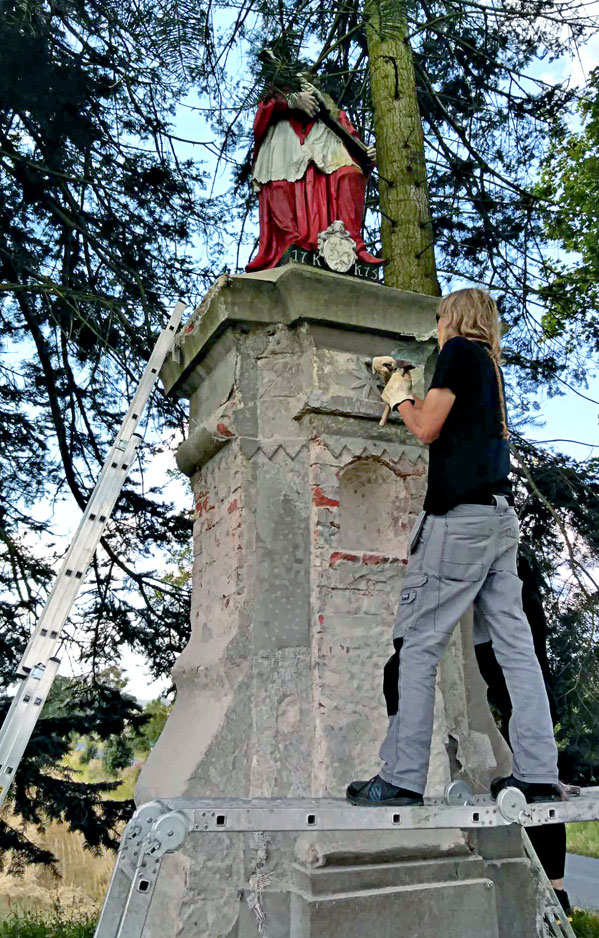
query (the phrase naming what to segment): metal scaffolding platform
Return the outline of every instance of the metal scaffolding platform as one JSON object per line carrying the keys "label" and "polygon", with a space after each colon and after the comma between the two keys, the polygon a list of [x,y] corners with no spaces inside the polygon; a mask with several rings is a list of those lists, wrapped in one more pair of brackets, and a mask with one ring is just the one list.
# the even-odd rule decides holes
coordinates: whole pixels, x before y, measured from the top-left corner
{"label": "metal scaffolding platform", "polygon": [[[599,819],[599,788],[582,789],[579,796],[567,801],[527,804],[523,794],[515,788],[505,788],[494,802],[490,796],[473,796],[464,782],[453,782],[448,787],[445,799],[431,800],[423,806],[395,807],[356,807],[341,799],[201,799],[167,798],[146,804],[139,808],[125,830],[114,872],[94,938],[141,938],[164,855],[180,848],[190,834],[225,832],[274,832],[394,830],[460,828],[468,829],[501,827],[517,823],[522,827]],[[572,938],[573,933],[548,882],[544,881],[547,915],[551,922],[550,935]],[[527,852],[533,849],[526,837]]]}

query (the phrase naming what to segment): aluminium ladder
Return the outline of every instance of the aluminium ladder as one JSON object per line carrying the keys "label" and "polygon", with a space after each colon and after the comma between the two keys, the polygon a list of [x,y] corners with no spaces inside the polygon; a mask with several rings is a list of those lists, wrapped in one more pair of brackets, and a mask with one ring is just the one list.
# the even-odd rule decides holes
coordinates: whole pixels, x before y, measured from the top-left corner
{"label": "aluminium ladder", "polygon": [[503,789],[495,802],[489,795],[473,796],[464,782],[450,782],[444,799],[429,799],[424,806],[392,807],[356,807],[341,799],[207,799],[167,798],[141,805],[125,828],[115,867],[94,938],[141,938],[164,855],[182,847],[190,833],[272,832],[393,830],[459,828],[469,829],[499,827],[516,823],[522,826],[524,847],[540,878],[544,896],[544,933],[553,938],[576,938],[524,830],[525,826],[599,819],[599,788],[582,789],[580,796],[568,801],[527,804],[523,793],[514,788]]}
{"label": "aluminium ladder", "polygon": [[159,336],[129,408],[101,471],[80,523],[17,669],[17,676],[22,679],[0,730],[0,807],[4,801],[53,683],[60,662],[57,655],[61,634],[82,582],[123,486],[141,438],[135,431],[158,378],[160,369],[172,345],[186,304],[178,302],[168,323]]}

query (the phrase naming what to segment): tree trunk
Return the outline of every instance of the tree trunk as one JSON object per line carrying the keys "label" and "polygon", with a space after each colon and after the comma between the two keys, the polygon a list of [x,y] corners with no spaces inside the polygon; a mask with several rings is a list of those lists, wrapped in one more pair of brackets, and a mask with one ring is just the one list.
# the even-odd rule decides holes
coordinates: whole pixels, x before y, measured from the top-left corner
{"label": "tree trunk", "polygon": [[423,132],[417,97],[412,51],[405,37],[407,30],[405,16],[397,20],[399,4],[394,11],[396,22],[389,26],[382,22],[381,0],[367,0],[365,7],[372,97],[380,179],[381,232],[383,255],[386,259],[385,282],[388,286],[434,295],[441,294],[436,274],[433,244],[433,230],[426,177]]}

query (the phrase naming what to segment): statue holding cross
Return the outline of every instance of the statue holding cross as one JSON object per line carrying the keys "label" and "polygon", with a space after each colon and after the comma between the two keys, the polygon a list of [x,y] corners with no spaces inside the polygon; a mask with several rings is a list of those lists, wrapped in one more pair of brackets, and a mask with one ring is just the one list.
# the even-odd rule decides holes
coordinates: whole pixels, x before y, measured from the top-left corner
{"label": "statue holding cross", "polygon": [[254,143],[253,184],[259,200],[260,239],[258,253],[246,267],[246,271],[256,271],[277,266],[288,249],[295,246],[312,251],[319,251],[319,236],[337,222],[342,222],[354,243],[357,261],[379,266],[383,261],[368,252],[361,235],[367,179],[374,164],[376,148],[364,145],[345,113],[326,95],[304,73],[300,80],[300,91],[271,90],[259,103],[253,126]]}

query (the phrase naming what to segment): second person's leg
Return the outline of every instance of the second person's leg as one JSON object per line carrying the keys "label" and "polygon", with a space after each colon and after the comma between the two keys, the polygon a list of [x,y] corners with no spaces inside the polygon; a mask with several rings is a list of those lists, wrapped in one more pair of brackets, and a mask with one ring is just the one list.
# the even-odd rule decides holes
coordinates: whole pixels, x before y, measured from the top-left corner
{"label": "second person's leg", "polygon": [[516,559],[517,543],[506,531],[505,550],[499,551],[475,603],[475,615],[483,618],[492,640],[494,653],[503,673],[513,708],[509,725],[509,739],[514,754],[513,776],[521,781],[538,784],[555,784],[558,780],[556,747],[551,716],[544,680],[535,653],[531,633],[522,607],[521,592],[522,586],[516,572]]}

